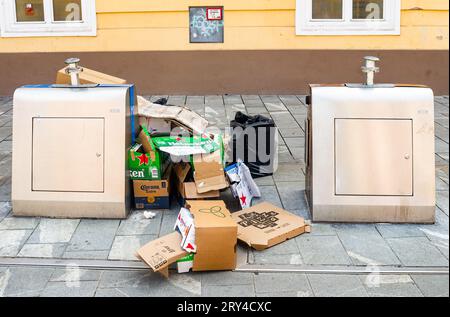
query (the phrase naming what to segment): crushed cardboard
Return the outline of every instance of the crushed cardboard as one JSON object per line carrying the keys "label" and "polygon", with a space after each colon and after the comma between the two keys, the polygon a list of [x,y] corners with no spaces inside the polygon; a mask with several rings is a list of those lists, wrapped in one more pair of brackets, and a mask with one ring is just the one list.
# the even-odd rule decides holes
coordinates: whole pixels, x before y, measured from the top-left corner
{"label": "crushed cardboard", "polygon": [[[90,69],[83,67],[83,71],[79,75],[80,80],[80,84],[117,84],[121,85],[123,84],[127,84],[126,80],[103,73]],[[70,75],[66,73],[66,68],[60,69],[57,73],[56,80],[56,84],[67,85],[71,84]]]}
{"label": "crushed cardboard", "polygon": [[177,125],[185,128],[189,131],[198,134],[203,134],[208,126],[208,121],[193,111],[185,107],[176,106],[168,105],[161,105],[155,104],[151,102],[140,96],[138,96],[138,115],[144,117],[156,118],[160,118],[172,121]]}
{"label": "crushed cardboard", "polygon": [[269,203],[265,202],[232,214],[232,217],[238,225],[238,239],[244,242],[251,247],[257,250],[263,250],[283,242],[288,239],[293,238],[301,234],[310,232],[311,229],[309,224],[306,224],[303,218],[292,214],[284,210]]}
{"label": "crushed cardboard", "polygon": [[147,264],[153,271],[161,273],[166,276],[168,275],[168,271],[165,271],[168,269],[169,265],[186,256],[188,253],[182,249],[180,245],[181,239],[181,235],[176,231],[152,241],[140,248],[137,252],[137,256]]}

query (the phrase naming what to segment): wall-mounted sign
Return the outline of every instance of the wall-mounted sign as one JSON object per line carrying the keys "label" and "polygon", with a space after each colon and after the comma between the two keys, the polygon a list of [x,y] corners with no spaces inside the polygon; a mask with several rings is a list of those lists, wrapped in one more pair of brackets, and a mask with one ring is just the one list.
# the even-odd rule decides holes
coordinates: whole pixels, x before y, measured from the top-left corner
{"label": "wall-mounted sign", "polygon": [[190,43],[224,43],[224,22],[223,7],[189,7],[190,29]]}
{"label": "wall-mounted sign", "polygon": [[215,8],[207,8],[207,20],[221,20],[223,19],[223,15],[222,14],[223,8],[221,7],[217,7]]}

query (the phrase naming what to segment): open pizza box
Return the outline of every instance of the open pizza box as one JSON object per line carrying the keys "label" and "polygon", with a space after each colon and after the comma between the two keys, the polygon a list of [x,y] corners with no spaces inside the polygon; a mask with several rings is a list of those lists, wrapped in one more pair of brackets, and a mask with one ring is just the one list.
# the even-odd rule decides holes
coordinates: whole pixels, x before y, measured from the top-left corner
{"label": "open pizza box", "polygon": [[310,225],[305,222],[304,218],[297,216],[286,211],[267,202],[264,202],[259,204],[232,214],[232,217],[238,225],[238,240],[242,241],[251,247],[257,250],[263,250],[283,242],[304,233],[309,233],[311,229]]}

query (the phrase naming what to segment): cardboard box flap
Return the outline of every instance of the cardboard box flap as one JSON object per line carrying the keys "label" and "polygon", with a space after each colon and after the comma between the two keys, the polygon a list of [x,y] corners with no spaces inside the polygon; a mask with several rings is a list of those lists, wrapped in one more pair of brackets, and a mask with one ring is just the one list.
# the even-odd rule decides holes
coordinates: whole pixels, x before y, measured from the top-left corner
{"label": "cardboard box flap", "polygon": [[145,153],[151,154],[150,155],[151,159],[154,160],[155,160],[155,148],[151,141],[151,137],[150,136],[146,130],[147,129],[143,127],[140,132],[137,139],[142,145],[144,149]]}
{"label": "cardboard box flap", "polygon": [[220,150],[212,153],[207,154],[193,155],[193,162],[195,169],[194,174],[194,178],[198,193],[203,193],[214,190],[218,190],[223,189],[228,187],[228,183],[226,179],[222,163],[221,155]]}
{"label": "cardboard box flap", "polygon": [[189,173],[190,169],[191,169],[190,164],[189,164],[185,162],[181,162],[177,164],[174,164],[173,170],[178,182],[182,183],[186,181],[186,178]]}
{"label": "cardboard box flap", "polygon": [[265,202],[232,214],[232,217],[238,225],[238,239],[257,250],[262,250],[268,248],[306,232],[310,232],[310,226],[306,224],[303,218],[292,214],[284,210],[269,203]]}
{"label": "cardboard box flap", "polygon": [[188,199],[201,199],[214,198],[218,198],[220,197],[220,193],[218,190],[214,190],[203,193],[198,193],[196,184],[193,182],[188,182],[184,183],[184,189],[183,198]]}
{"label": "cardboard box flap", "polygon": [[160,105],[152,103],[142,97],[138,97],[138,112],[139,116],[158,118],[169,119],[176,123],[178,123],[187,128],[191,131],[197,133],[202,134],[205,130],[208,125],[208,121],[193,111],[187,108],[178,106],[166,105]]}
{"label": "cardboard box flap", "polygon": [[226,180],[224,175],[220,175],[218,176],[201,179],[197,178],[196,176],[195,181],[196,189],[199,194],[203,194],[212,191],[216,191],[227,188],[228,184]]}
{"label": "cardboard box flap", "polygon": [[185,203],[187,207],[194,216],[194,221],[196,229],[199,228],[205,228],[209,227],[222,228],[227,227],[232,228],[236,228],[237,226],[225,204],[223,200],[189,200]]}
{"label": "cardboard box flap", "polygon": [[142,247],[137,251],[138,256],[148,265],[152,268],[153,271],[157,272],[161,271],[163,273],[165,272],[169,265],[175,262],[179,259],[189,254],[181,248],[181,236],[178,232],[175,232],[159,238],[150,242]]}

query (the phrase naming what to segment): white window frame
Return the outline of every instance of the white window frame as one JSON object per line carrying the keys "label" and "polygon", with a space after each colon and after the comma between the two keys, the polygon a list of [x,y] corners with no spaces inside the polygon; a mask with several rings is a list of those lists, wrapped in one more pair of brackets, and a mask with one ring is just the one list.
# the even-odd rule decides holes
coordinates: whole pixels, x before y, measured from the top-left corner
{"label": "white window frame", "polygon": [[296,34],[299,35],[400,35],[401,0],[383,0],[383,11],[384,9],[383,19],[377,20],[363,20],[353,19],[352,0],[343,0],[343,19],[339,20],[312,20],[312,0],[296,0]]}
{"label": "white window frame", "polygon": [[16,9],[15,0],[0,0],[0,37],[26,37],[49,36],[96,36],[97,30],[95,0],[81,0],[82,6],[82,21],[54,21],[53,8],[52,0],[44,0],[44,12],[45,22],[16,22]]}

